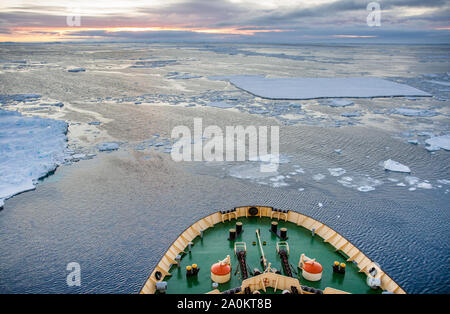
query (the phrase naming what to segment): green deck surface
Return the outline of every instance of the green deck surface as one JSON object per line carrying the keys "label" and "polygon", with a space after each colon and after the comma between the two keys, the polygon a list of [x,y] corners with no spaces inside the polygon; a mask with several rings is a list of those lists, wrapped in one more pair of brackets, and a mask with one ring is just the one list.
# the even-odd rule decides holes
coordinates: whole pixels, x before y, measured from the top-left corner
{"label": "green deck surface", "polygon": [[[191,252],[183,256],[179,268],[174,265],[169,272],[173,275],[164,278],[168,284],[167,293],[190,294],[206,293],[212,290],[212,281],[210,277],[210,269],[212,265],[230,254],[232,270],[231,281],[219,285],[219,290],[223,291],[241,286],[242,281],[239,270],[235,276],[238,262],[234,252],[234,242],[246,242],[247,248],[247,263],[252,271],[255,267],[262,271],[262,267],[260,263],[260,252],[258,244],[252,245],[255,240],[257,244],[256,229],[260,228],[261,240],[267,242],[263,249],[268,262],[272,264],[271,267],[280,270],[284,276],[279,256],[276,251],[276,243],[282,241],[270,231],[271,218],[265,218],[251,217],[253,218],[241,218],[230,222],[220,223],[204,231],[203,238],[197,237],[194,241]],[[381,289],[373,290],[366,285],[366,275],[358,272],[358,268],[351,262],[346,262],[346,257],[335,251],[333,247],[318,236],[312,237],[311,231],[289,222],[279,220],[278,230],[282,227],[287,227],[288,241],[290,249],[289,261],[291,265],[295,267],[300,284],[320,289],[329,287],[349,292],[362,294],[369,293],[380,293]],[[297,266],[302,253],[311,258],[315,258],[324,268],[321,281],[311,282],[303,278]],[[234,228],[237,221],[242,221],[244,232],[234,241],[227,240],[230,228]],[[332,266],[334,261],[345,262],[347,266],[345,275],[333,273]],[[197,277],[186,277],[186,266],[196,263],[200,269]]]}

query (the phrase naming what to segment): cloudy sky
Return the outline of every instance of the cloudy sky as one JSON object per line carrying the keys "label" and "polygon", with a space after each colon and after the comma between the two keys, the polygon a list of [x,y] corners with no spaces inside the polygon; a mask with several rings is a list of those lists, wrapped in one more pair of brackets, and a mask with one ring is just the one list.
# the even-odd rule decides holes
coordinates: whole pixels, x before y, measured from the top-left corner
{"label": "cloudy sky", "polygon": [[338,42],[354,41],[358,42],[450,43],[450,0],[377,0],[381,8],[380,25],[371,27],[367,23],[369,0],[113,0],[42,0],[38,1],[18,0],[0,0],[0,42],[13,41],[31,42],[62,41],[106,41],[231,42],[296,43],[329,41]]}

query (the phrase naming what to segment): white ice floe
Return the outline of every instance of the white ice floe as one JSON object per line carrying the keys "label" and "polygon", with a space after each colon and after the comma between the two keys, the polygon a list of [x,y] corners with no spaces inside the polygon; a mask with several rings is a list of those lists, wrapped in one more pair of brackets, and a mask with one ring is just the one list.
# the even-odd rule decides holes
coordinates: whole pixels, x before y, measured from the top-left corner
{"label": "white ice floe", "polygon": [[106,143],[102,143],[97,146],[99,150],[100,151],[111,151],[118,150],[120,146],[120,143],[114,142],[104,142]]}
{"label": "white ice floe", "polygon": [[442,148],[442,149],[446,150],[450,150],[450,134],[449,134],[441,136],[433,137],[424,141],[428,145],[430,145],[426,148],[429,150],[438,150]]}
{"label": "white ice floe", "polygon": [[223,109],[232,108],[236,105],[235,104],[224,101],[214,101],[207,103],[207,106],[212,107],[221,108]]}
{"label": "white ice floe", "polygon": [[342,168],[328,168],[328,172],[329,171],[331,176],[333,176],[337,177],[342,175],[346,173],[346,172],[347,171]]}
{"label": "white ice floe", "polygon": [[434,111],[424,109],[408,108],[399,107],[394,109],[393,113],[402,115],[407,116],[426,117],[431,117],[439,115],[439,113]]}
{"label": "white ice floe", "polygon": [[410,185],[415,185],[419,183],[420,179],[416,177],[412,176],[407,176],[406,178],[405,176],[405,181]]}
{"label": "white ice floe", "polygon": [[353,103],[355,102],[342,99],[335,99],[331,100],[324,103],[332,107],[342,107],[351,106],[355,104]]}
{"label": "white ice floe", "polygon": [[345,78],[269,78],[258,76],[233,76],[228,78],[229,82],[241,89],[260,97],[271,99],[304,99],[327,98],[360,98],[375,97],[398,96],[431,96],[430,94],[407,85],[402,84],[378,78],[363,77]]}
{"label": "white ice floe", "polygon": [[430,183],[426,182],[422,182],[417,185],[418,188],[427,189],[432,189],[432,185]]}
{"label": "white ice floe", "polygon": [[431,80],[427,80],[425,81],[433,84],[436,84],[444,86],[450,86],[450,82],[441,81]]}
{"label": "white ice floe", "polygon": [[55,171],[58,166],[63,163],[66,157],[67,139],[66,135],[68,127],[67,122],[36,117],[26,117],[17,112],[0,110],[0,204],[6,199],[22,192],[35,189],[38,179],[42,178]]}
{"label": "white ice floe", "polygon": [[366,185],[362,186],[361,186],[357,188],[358,191],[363,192],[369,192],[374,190],[376,189],[372,186]]}
{"label": "white ice floe", "polygon": [[410,173],[411,171],[409,167],[398,162],[389,159],[385,161],[384,161],[383,165],[385,170],[393,171],[396,172],[401,172]]}
{"label": "white ice floe", "polygon": [[319,173],[319,174],[314,175],[312,178],[317,181],[323,180],[325,177],[325,175]]}

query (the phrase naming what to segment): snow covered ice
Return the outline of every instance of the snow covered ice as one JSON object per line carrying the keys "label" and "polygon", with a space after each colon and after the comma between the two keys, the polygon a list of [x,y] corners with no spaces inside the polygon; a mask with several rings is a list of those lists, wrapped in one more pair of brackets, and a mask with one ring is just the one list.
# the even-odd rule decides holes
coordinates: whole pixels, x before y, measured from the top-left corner
{"label": "snow covered ice", "polygon": [[355,104],[353,103],[355,102],[342,99],[333,99],[326,102],[324,103],[332,107],[342,107],[351,106]]}
{"label": "snow covered ice", "polygon": [[428,144],[431,150],[438,150],[441,148],[445,150],[450,150],[450,134],[449,134],[441,136],[433,137],[432,137],[429,139],[425,140],[425,143]]}
{"label": "snow covered ice", "polygon": [[401,172],[410,173],[411,171],[409,167],[393,160],[389,159],[385,161],[383,165],[385,170],[387,170],[397,172]]}
{"label": "snow covered ice", "polygon": [[431,117],[439,115],[439,113],[429,110],[422,109],[408,108],[395,108],[393,112],[396,114],[398,114],[406,116],[427,117]]}
{"label": "snow covered ice", "polygon": [[99,151],[111,151],[118,150],[120,146],[120,144],[115,142],[104,142],[106,143],[99,144],[98,147]]}
{"label": "snow covered ice", "polygon": [[300,99],[333,98],[350,97],[359,98],[382,97],[393,96],[431,96],[430,94],[407,85],[394,82],[378,78],[364,77],[342,78],[267,78],[259,76],[233,76],[228,79],[233,85],[259,97],[271,99]]}
{"label": "snow covered ice", "polygon": [[65,151],[67,146],[67,139],[66,135],[68,127],[67,122],[36,117],[26,117],[15,111],[10,111],[0,110],[0,207],[4,200],[22,192],[34,189],[38,179],[42,178],[54,171],[59,165],[63,163],[66,157]]}

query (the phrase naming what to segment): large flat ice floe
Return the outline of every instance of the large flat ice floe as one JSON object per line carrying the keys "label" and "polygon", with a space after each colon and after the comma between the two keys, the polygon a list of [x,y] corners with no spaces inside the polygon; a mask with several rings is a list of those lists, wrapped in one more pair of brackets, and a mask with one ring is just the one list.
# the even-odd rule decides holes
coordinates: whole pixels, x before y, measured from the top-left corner
{"label": "large flat ice floe", "polygon": [[231,76],[226,79],[235,86],[259,97],[270,99],[284,99],[288,100],[301,99],[330,98],[341,98],[343,97],[356,98],[387,97],[392,96],[431,96],[430,94],[407,85],[394,82],[378,78],[364,77],[342,78],[268,78],[260,76]]}
{"label": "large flat ice floe", "polygon": [[0,207],[2,207],[4,200],[22,192],[34,189],[38,179],[44,177],[55,170],[64,160],[66,156],[67,139],[66,135],[68,126],[66,122],[36,117],[26,117],[15,111],[10,111],[0,110]]}

